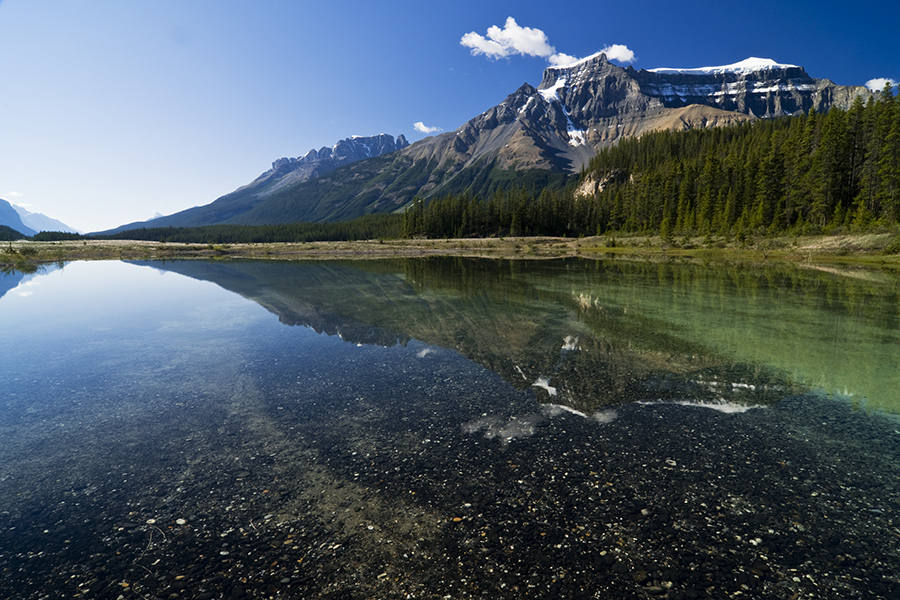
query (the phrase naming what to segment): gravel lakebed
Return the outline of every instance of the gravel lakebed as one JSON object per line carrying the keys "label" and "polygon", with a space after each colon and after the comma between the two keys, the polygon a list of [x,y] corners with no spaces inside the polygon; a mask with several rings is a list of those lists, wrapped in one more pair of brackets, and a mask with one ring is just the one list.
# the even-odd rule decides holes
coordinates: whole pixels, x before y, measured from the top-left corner
{"label": "gravel lakebed", "polygon": [[439,371],[409,369],[387,398],[369,393],[396,378],[396,369],[370,367],[366,378],[340,383],[321,382],[296,403],[280,390],[238,385],[213,405],[187,402],[129,419],[100,419],[82,424],[35,420],[7,444],[0,482],[0,598],[210,599],[215,598],[668,598],[896,598],[900,592],[900,427],[895,419],[815,395],[789,395],[773,406],[731,413],[680,404],[630,402],[590,417],[537,402],[533,392],[512,393],[500,379],[458,359],[444,361]]}

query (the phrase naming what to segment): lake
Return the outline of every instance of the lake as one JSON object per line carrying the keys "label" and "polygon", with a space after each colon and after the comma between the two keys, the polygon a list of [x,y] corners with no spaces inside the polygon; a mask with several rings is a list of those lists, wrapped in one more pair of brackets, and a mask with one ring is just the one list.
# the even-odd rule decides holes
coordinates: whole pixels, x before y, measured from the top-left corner
{"label": "lake", "polygon": [[890,272],[828,269],[805,265],[630,261],[623,258],[532,261],[423,258],[369,261],[260,261],[78,262],[0,277],[0,598],[275,598],[884,598],[900,598],[900,279]]}

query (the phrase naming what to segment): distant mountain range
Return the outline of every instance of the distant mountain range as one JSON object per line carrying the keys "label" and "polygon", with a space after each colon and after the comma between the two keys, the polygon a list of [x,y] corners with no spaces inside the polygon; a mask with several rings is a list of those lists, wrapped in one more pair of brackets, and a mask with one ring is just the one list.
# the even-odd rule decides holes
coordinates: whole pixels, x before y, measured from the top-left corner
{"label": "distant mountain range", "polygon": [[34,213],[16,205],[12,205],[13,209],[18,213],[23,223],[28,227],[38,232],[45,231],[79,233],[81,232],[56,219],[52,218],[40,213]]}
{"label": "distant mountain range", "polygon": [[77,233],[79,232],[60,221],[39,213],[33,213],[21,207],[12,204],[0,198],[0,225],[5,225],[27,236],[32,236],[41,231],[59,231]]}
{"label": "distant mountain range", "polygon": [[731,65],[693,69],[636,69],[612,64],[602,52],[564,67],[546,68],[539,88],[524,84],[500,103],[456,129],[409,145],[403,137],[352,138],[297,159],[281,159],[253,182],[211,203],[150,221],[123,225],[113,232],[138,227],[271,224],[304,221],[332,221],[401,209],[415,197],[429,198],[466,191],[487,195],[500,186],[562,186],[602,148],[649,131],[721,126],[754,120],[849,106],[858,95],[867,98],[871,93],[862,86],[838,86],[828,80],[811,78],[802,67],[753,58]]}

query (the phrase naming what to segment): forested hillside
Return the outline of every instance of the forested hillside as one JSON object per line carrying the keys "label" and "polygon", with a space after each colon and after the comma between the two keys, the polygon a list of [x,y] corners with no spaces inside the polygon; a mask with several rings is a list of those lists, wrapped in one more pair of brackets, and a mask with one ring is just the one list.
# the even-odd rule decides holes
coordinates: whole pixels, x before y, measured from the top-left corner
{"label": "forested hillside", "polygon": [[467,194],[445,197],[426,204],[417,200],[404,218],[404,235],[434,237],[500,235],[593,235],[611,231],[657,233],[664,236],[700,234],[734,235],[787,232],[825,233],[844,228],[859,230],[900,224],[900,101],[890,86],[865,105],[860,98],[848,109],[833,108],[827,113],[763,120],[735,126],[675,132],[665,131],[624,140],[596,156],[582,174],[580,184],[562,191],[516,188],[499,191],[487,199]]}
{"label": "forested hillside", "polygon": [[[332,241],[349,241],[375,239],[394,239],[399,237],[403,217],[393,214],[374,214],[347,221],[329,222],[300,222],[288,224],[264,225],[211,225],[195,227],[161,227],[133,229],[111,234],[89,236],[96,239],[122,239],[167,242],[220,244],[225,243],[254,243]],[[59,233],[42,233],[34,237],[45,241],[70,239]]]}
{"label": "forested hillside", "polygon": [[4,225],[0,225],[0,241],[13,241],[23,239],[25,235],[14,229],[8,226]]}

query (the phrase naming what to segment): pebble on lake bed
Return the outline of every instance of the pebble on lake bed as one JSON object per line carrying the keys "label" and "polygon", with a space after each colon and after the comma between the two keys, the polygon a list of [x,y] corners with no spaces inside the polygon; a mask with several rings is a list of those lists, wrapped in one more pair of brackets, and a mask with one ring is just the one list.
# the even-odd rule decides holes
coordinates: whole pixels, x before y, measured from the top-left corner
{"label": "pebble on lake bed", "polygon": [[180,518],[175,521],[177,525],[182,526],[187,524],[187,520],[183,518]]}

